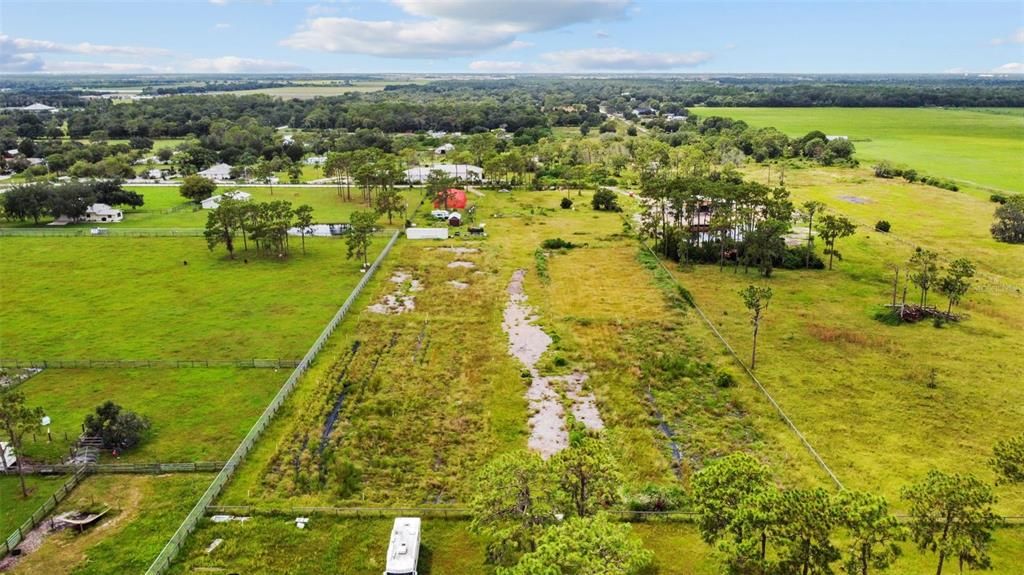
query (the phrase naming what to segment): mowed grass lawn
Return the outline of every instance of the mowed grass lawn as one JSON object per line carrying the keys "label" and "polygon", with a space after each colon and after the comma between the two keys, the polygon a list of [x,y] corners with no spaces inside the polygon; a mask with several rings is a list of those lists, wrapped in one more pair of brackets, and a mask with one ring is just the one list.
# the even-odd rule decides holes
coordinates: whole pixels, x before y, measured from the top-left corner
{"label": "mowed grass lawn", "polygon": [[[359,261],[345,259],[345,242],[334,238],[306,238],[307,253],[302,255],[298,238],[292,238],[291,256],[281,259],[238,251],[237,259],[229,260],[223,247],[209,252],[203,238],[79,238],[58,237],[52,238],[0,238],[0,357],[26,359],[204,359],[300,358],[360,278]],[[376,237],[370,251],[377,252],[385,241]]]}
{"label": "mowed grass lawn", "polygon": [[[24,452],[29,459],[53,462],[68,454],[68,446],[78,438],[85,417],[108,399],[151,420],[151,428],[141,445],[120,455],[120,462],[162,462],[223,461],[227,459],[283,383],[291,369],[217,368],[143,369],[49,369],[18,387],[26,396],[28,405],[42,407],[51,418],[52,443],[48,442],[44,431],[24,440]],[[107,453],[103,462],[115,462]]]}
{"label": "mowed grass lawn", "polygon": [[81,575],[109,575],[144,572],[155,558],[212,480],[211,474],[176,474],[157,476],[96,475],[86,478],[57,509],[57,513],[74,510],[97,510],[111,508],[98,525],[81,533],[68,529],[47,537],[40,548],[23,558],[10,573],[22,575],[50,575],[58,573]]}
{"label": "mowed grass lawn", "polygon": [[913,108],[699,108],[693,111],[703,117],[715,115],[743,120],[755,127],[775,127],[792,137],[801,136],[813,130],[820,130],[830,135],[846,135],[855,143],[858,160],[869,165],[880,160],[888,160],[915,168],[920,173],[978,184],[982,186],[1020,192],[1024,190],[1024,109],[976,110],[964,109]]}
{"label": "mowed grass lawn", "polygon": [[[949,472],[973,473],[990,482],[995,479],[986,462],[996,441],[1018,433],[1024,420],[1024,355],[1024,299],[1021,276],[1024,265],[1024,248],[995,243],[986,233],[992,209],[988,201],[920,186],[849,180],[852,170],[800,170],[788,175],[787,184],[797,202],[812,198],[824,200],[833,212],[847,213],[863,224],[885,218],[893,224],[891,235],[863,228],[836,246],[844,257],[832,271],[778,271],[768,280],[709,265],[675,273],[738,352],[749,361],[752,331],[738,291],[750,283],[772,287],[774,294],[759,336],[757,374],[847,486],[881,493],[897,504],[899,489],[934,467]],[[981,272],[961,310],[969,315],[963,323],[937,328],[930,322],[893,327],[874,318],[892,298],[892,264],[904,265],[917,245],[940,251],[945,263],[960,256],[976,261]],[[1024,488],[999,488],[1001,512],[1024,515]],[[933,291],[928,301],[945,307],[946,299]],[[867,203],[844,202],[843,195],[866,199]],[[909,287],[908,301],[918,299],[917,288]]]}
{"label": "mowed grass lawn", "polygon": [[0,538],[5,538],[24,523],[29,517],[67,481],[68,477],[64,476],[40,476],[26,475],[25,480],[29,494],[27,498],[23,496],[19,479],[16,475],[1,475],[0,480]]}
{"label": "mowed grass lawn", "polygon": [[[123,208],[124,218],[122,222],[102,225],[114,229],[145,228],[203,229],[206,224],[209,212],[189,202],[180,195],[178,186],[137,186],[125,185],[126,189],[135,191],[143,196],[145,204],[140,208]],[[304,204],[312,206],[314,223],[344,223],[349,221],[353,212],[373,209],[361,201],[361,192],[357,187],[350,190],[352,201],[348,201],[334,186],[284,187],[246,187],[238,188],[252,195],[253,201],[266,202],[282,200],[291,202],[294,209]],[[423,194],[422,189],[402,188],[402,193],[409,205],[410,210],[418,204]],[[0,223],[0,227],[35,227],[32,222],[5,222]],[[402,214],[396,212],[393,216],[393,226],[403,224]],[[237,188],[229,185],[220,185],[216,193],[223,193]],[[97,223],[80,223],[68,227],[97,227]],[[39,222],[42,227],[53,218],[45,218]],[[380,220],[381,225],[389,225],[385,215]]]}

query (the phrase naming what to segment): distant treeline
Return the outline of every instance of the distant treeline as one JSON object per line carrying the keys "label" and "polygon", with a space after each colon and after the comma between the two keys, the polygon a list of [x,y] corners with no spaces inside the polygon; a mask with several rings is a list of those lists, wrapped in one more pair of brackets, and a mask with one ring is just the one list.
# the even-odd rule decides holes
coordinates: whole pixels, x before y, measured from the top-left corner
{"label": "distant treeline", "polygon": [[250,80],[252,81],[214,81],[192,84],[169,86],[149,86],[143,89],[142,93],[149,95],[165,95],[198,94],[210,92],[224,92],[265,89],[285,87],[292,85],[288,82],[276,81]]}

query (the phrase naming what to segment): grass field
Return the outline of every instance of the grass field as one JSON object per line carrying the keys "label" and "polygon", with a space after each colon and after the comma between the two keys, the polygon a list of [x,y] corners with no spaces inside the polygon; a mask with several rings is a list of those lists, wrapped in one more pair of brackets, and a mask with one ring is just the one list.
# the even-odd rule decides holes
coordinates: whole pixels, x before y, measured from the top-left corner
{"label": "grass field", "polygon": [[0,538],[6,538],[25,521],[49,498],[67,481],[68,477],[38,476],[26,476],[26,485],[29,491],[29,498],[23,497],[18,476],[0,476]]}
{"label": "grass field", "polygon": [[70,529],[48,536],[40,548],[20,561],[11,573],[22,575],[50,575],[58,573],[72,573],[76,575],[108,575],[144,572],[212,479],[208,474],[182,474],[159,476],[130,476],[102,475],[89,477],[59,506],[57,512],[111,508],[100,524],[80,534]]}
{"label": "grass field", "polygon": [[[288,370],[263,369],[205,368],[155,369],[57,369],[46,370],[19,387],[30,405],[43,407],[52,420],[52,443],[48,442],[45,433],[38,434],[34,442],[30,436],[24,442],[24,455],[34,460],[56,461],[68,453],[68,446],[78,438],[85,416],[105,401],[110,400],[149,418],[152,425],[143,444],[119,457],[119,462],[225,461],[283,383]],[[102,461],[114,462],[108,455]]]}
{"label": "grass field", "polygon": [[401,85],[426,83],[426,81],[399,81],[355,81],[348,85],[317,83],[303,83],[281,87],[247,90],[224,92],[219,94],[244,95],[263,94],[286,99],[310,99],[318,97],[325,97],[336,96],[351,93],[365,93],[382,91],[387,85]]}
{"label": "grass field", "polygon": [[[200,208],[181,197],[177,186],[150,186],[134,187],[126,185],[126,189],[135,191],[143,196],[145,203],[141,208],[123,210],[124,221],[114,224],[102,225],[113,229],[130,229],[134,228],[153,229],[173,228],[178,229],[201,229],[205,227],[209,212]],[[304,203],[314,208],[314,222],[327,223],[339,223],[348,222],[353,211],[370,209],[366,204],[360,201],[361,193],[357,188],[351,191],[352,201],[348,201],[338,193],[337,187],[257,187],[245,186],[242,190],[252,195],[253,201],[265,202],[283,200],[291,202],[294,209]],[[411,208],[419,202],[423,194],[422,189],[403,189],[402,193]],[[0,227],[35,227],[32,222],[16,222],[2,221]],[[86,228],[97,227],[96,223],[85,223],[68,226]],[[221,185],[217,193],[235,189],[229,185]],[[394,214],[394,225],[400,225],[402,220],[401,214]],[[45,219],[40,222],[41,227],[52,220]],[[387,225],[387,217],[380,219],[382,225]]]}
{"label": "grass field", "polygon": [[820,130],[830,135],[846,135],[855,143],[857,159],[867,166],[880,160],[888,160],[915,168],[921,173],[1002,190],[1024,192],[1024,109],[985,110],[920,108],[698,108],[693,111],[701,116],[718,115],[743,120],[754,127],[776,127],[790,136],[801,136],[812,130]]}
{"label": "grass field", "polygon": [[307,254],[301,254],[298,241],[292,241],[292,255],[283,260],[239,252],[236,260],[227,259],[225,250],[208,251],[203,238],[4,238],[0,243],[0,277],[4,279],[0,315],[0,357],[55,359],[183,359],[300,358],[358,280],[360,262],[345,259],[345,243],[336,239],[307,238]]}
{"label": "grass field", "polygon": [[[769,285],[775,293],[759,339],[758,374],[848,487],[878,491],[896,502],[899,488],[934,467],[950,472],[974,473],[989,481],[995,480],[986,463],[995,441],[1010,436],[1024,418],[1024,391],[1017,385],[1024,370],[1021,353],[1024,329],[1024,252],[1021,247],[996,243],[986,233],[993,205],[973,196],[855,176],[857,171],[811,169],[787,173],[787,184],[796,200],[817,199],[867,225],[883,217],[893,224],[890,235],[863,228],[837,246],[844,256],[833,271],[777,271],[769,281],[708,265],[677,272],[678,277],[742,356],[749,356],[750,326],[737,292],[750,283]],[[964,256],[976,262],[981,273],[962,310],[970,315],[965,322],[937,329],[929,322],[895,327],[874,319],[893,291],[891,264],[905,264],[916,245],[940,251],[945,261]],[[999,489],[1003,513],[1024,515],[1024,489],[1004,487]],[[868,203],[850,203],[844,197],[864,198]],[[942,296],[932,293],[932,301],[944,304]],[[928,387],[934,369],[937,387]],[[916,298],[916,289],[910,288],[908,299]]]}

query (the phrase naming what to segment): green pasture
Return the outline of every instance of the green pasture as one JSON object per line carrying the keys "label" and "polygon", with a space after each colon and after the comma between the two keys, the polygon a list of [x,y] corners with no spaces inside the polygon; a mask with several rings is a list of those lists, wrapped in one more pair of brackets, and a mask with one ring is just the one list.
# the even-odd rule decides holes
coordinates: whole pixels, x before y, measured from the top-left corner
{"label": "green pasture", "polygon": [[205,490],[212,478],[210,474],[177,474],[157,476],[96,475],[86,478],[58,508],[56,512],[110,509],[98,525],[81,533],[68,529],[45,537],[40,548],[22,558],[10,572],[19,575],[51,575],[57,573],[72,573],[76,575],[99,575],[144,572],[191,509],[195,501]]}
{"label": "green pasture", "polygon": [[[126,185],[125,188],[141,194],[144,199],[143,207],[123,209],[124,217],[123,222],[101,225],[117,229],[201,229],[205,227],[209,212],[181,197],[177,185],[157,186],[136,186]],[[347,191],[343,185],[340,190],[337,186],[281,186],[265,187],[220,185],[216,193],[239,189],[252,195],[253,201],[265,202],[283,200],[291,202],[294,207],[305,204],[313,207],[314,223],[341,223],[348,222],[353,211],[373,209],[361,200],[363,192],[356,186]],[[401,192],[412,210],[422,197],[423,193],[421,188],[403,188]],[[37,227],[31,222],[19,222],[1,221],[0,227]],[[85,228],[98,227],[96,223],[85,222],[66,226],[70,228]],[[403,221],[400,213],[393,216],[393,225],[400,225]],[[39,227],[44,227],[53,218],[42,218]],[[380,218],[381,225],[388,225],[386,215]]]}
{"label": "green pasture", "polygon": [[827,134],[848,136],[855,144],[857,158],[864,164],[870,165],[880,160],[888,160],[914,168],[920,173],[951,179],[981,187],[1020,192],[1024,190],[1024,109],[1006,109],[988,110],[925,108],[696,108],[694,112],[701,116],[717,115],[743,120],[754,127],[775,127],[792,137],[801,136],[813,130],[821,130]]}
{"label": "green pasture", "polygon": [[23,496],[19,479],[16,475],[1,475],[0,480],[0,538],[6,538],[25,521],[69,479],[65,476],[37,476],[29,475],[25,477],[26,485],[30,495],[26,498]]}
{"label": "green pasture", "polygon": [[[20,359],[293,359],[301,357],[359,280],[361,262],[346,259],[345,242],[335,238],[306,238],[306,255],[301,251],[299,238],[291,238],[291,255],[284,259],[242,251],[240,242],[235,260],[228,259],[222,246],[211,252],[202,237],[168,238],[70,237],[34,238],[14,237],[0,239],[0,276],[3,286],[0,299],[0,357]],[[383,240],[377,239],[371,251],[379,250]]]}
{"label": "green pasture", "polygon": [[255,368],[146,368],[131,369],[97,368],[93,369],[48,369],[19,386],[29,405],[42,407],[51,418],[51,443],[43,429],[25,438],[23,452],[29,460],[55,462],[68,455],[68,448],[79,436],[84,418],[108,399],[149,419],[151,427],[140,446],[121,454],[117,460],[106,454],[101,461],[106,463],[226,461],[283,383],[291,369]]}
{"label": "green pasture", "polygon": [[[832,271],[776,271],[768,281],[729,267],[699,266],[676,271],[678,278],[742,357],[749,361],[751,338],[749,319],[737,291],[749,284],[770,286],[775,294],[760,330],[757,374],[846,486],[879,492],[897,504],[899,489],[935,467],[948,472],[972,473],[990,482],[996,479],[986,463],[994,443],[1017,432],[1024,417],[1024,392],[1018,384],[1024,369],[1024,295],[1022,247],[996,243],[987,234],[993,204],[971,196],[922,186],[879,181],[857,170],[816,169],[787,172],[787,184],[797,202],[812,198],[825,201],[831,211],[849,215],[865,226],[836,246],[843,256]],[[960,311],[968,316],[961,323],[934,328],[932,322],[895,326],[875,318],[892,299],[893,265],[904,266],[916,246],[937,250],[945,263],[963,256],[977,263],[980,273]],[[1024,515],[1024,489],[1005,487],[999,489],[1001,512]],[[878,218],[892,222],[892,233],[882,234],[871,229]],[[933,290],[928,301],[944,307],[946,300]],[[907,301],[917,301],[919,291],[911,285]]]}

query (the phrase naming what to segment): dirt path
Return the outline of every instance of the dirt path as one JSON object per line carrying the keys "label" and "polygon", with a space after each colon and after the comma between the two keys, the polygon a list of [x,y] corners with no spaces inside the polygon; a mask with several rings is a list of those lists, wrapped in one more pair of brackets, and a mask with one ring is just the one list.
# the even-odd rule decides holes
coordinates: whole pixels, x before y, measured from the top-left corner
{"label": "dirt path", "polygon": [[568,435],[560,387],[572,403],[571,411],[575,418],[590,429],[603,429],[604,425],[593,395],[582,390],[588,374],[579,372],[564,376],[541,376],[536,366],[541,357],[552,343],[551,337],[535,324],[537,317],[529,305],[523,289],[523,280],[527,271],[518,268],[513,274],[507,288],[508,296],[502,327],[509,339],[509,353],[526,367],[532,379],[525,395],[529,403],[531,414],[529,421],[531,432],[527,445],[546,459],[568,446]]}

